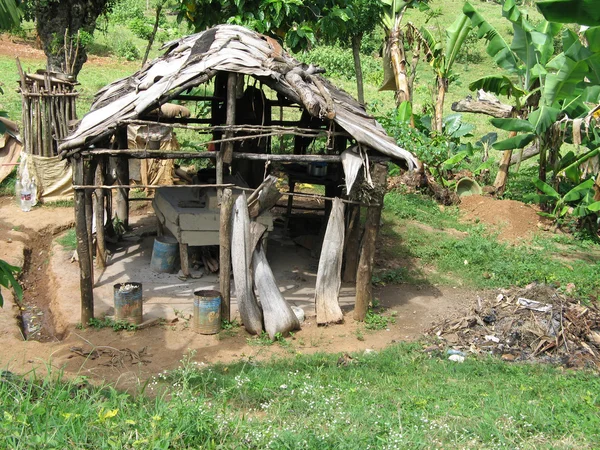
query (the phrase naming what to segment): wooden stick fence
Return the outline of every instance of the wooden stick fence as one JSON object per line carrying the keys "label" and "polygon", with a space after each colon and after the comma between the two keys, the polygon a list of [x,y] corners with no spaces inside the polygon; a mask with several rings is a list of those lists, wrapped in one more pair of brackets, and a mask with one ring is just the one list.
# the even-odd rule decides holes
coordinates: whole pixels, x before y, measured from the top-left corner
{"label": "wooden stick fence", "polygon": [[29,154],[47,157],[51,157],[57,154],[58,141],[63,139],[69,134],[69,123],[77,118],[76,113],[76,100],[79,94],[73,90],[76,83],[51,76],[48,72],[41,74],[25,74],[17,57],[17,66],[20,77],[20,91],[22,99],[22,117],[23,127],[22,134],[25,152]]}

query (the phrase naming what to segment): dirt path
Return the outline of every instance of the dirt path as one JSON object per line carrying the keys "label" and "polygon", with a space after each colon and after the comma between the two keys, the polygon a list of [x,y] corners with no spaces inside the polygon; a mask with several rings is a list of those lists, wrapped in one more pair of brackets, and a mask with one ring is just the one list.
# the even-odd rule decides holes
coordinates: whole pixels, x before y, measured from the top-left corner
{"label": "dirt path", "polygon": [[[35,367],[42,371],[48,367],[64,369],[67,375],[84,375],[93,380],[114,382],[122,388],[134,388],[151,376],[164,370],[177,367],[181,359],[192,350],[195,354],[194,359],[200,363],[230,362],[246,358],[262,360],[275,356],[302,353],[327,352],[337,353],[380,349],[393,342],[416,339],[437,320],[462,311],[474,297],[473,293],[452,288],[428,286],[422,287],[402,285],[378,288],[375,293],[386,315],[395,317],[384,329],[372,331],[352,320],[352,310],[345,310],[345,323],[326,327],[317,327],[313,317],[308,317],[299,332],[285,342],[270,345],[252,338],[241,328],[225,331],[215,336],[200,335],[191,329],[188,317],[180,317],[172,322],[133,332],[116,332],[111,329],[80,329],[70,326],[62,336],[43,335],[41,343],[33,340],[24,341],[16,318],[21,312],[8,295],[6,305],[0,312],[0,338],[3,344],[0,353],[0,367],[17,372],[25,372]],[[25,304],[37,305],[31,309],[33,315],[51,320],[44,312],[52,302],[79,295],[77,279],[77,265],[69,263],[70,254],[51,243],[59,232],[72,225],[73,212],[71,208],[34,208],[31,212],[23,213],[10,198],[0,198],[0,257],[16,264],[24,264],[25,270],[22,280],[26,288]],[[57,279],[60,285],[69,287],[55,292]],[[48,269],[49,264],[54,267],[53,272]]]}

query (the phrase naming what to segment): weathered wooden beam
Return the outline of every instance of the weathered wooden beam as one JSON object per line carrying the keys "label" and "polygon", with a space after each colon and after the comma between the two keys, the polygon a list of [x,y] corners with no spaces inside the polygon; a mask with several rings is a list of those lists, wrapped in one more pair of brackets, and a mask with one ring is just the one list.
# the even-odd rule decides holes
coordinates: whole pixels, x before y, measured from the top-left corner
{"label": "weathered wooden beam", "polygon": [[219,277],[221,297],[221,316],[223,320],[231,321],[230,304],[230,299],[231,281],[230,277],[231,269],[231,241],[232,223],[233,197],[231,189],[227,188],[223,190],[221,202],[220,217],[220,233],[219,237],[220,243],[219,266],[220,266]]}
{"label": "weathered wooden beam", "polygon": [[375,185],[374,200],[380,205],[367,208],[365,227],[362,239],[356,279],[356,299],[354,313],[354,319],[358,321],[364,321],[367,311],[369,305],[372,301],[372,287],[371,282],[376,246],[376,242],[379,230],[387,177],[387,167],[382,164],[374,164],[372,172],[372,178]]}
{"label": "weathered wooden beam", "polygon": [[[89,242],[87,232],[85,206],[85,190],[79,190],[75,192],[75,220],[77,243],[77,248],[80,270],[81,317],[81,323],[84,327],[88,325],[90,319],[94,317],[94,309],[93,282],[91,272],[91,263],[89,249]],[[80,184],[84,182],[84,162],[82,158],[72,159],[73,171],[73,180],[74,184]]]}

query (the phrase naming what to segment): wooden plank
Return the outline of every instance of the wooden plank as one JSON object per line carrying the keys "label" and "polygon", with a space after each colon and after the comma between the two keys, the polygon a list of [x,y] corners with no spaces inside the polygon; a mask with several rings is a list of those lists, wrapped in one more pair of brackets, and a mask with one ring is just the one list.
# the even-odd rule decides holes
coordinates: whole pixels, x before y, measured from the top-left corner
{"label": "wooden plank", "polygon": [[265,330],[273,341],[279,333],[283,336],[287,336],[290,332],[300,328],[300,324],[295,314],[280,292],[272,271],[269,265],[263,249],[262,244],[258,244],[252,259],[256,286],[263,310]]}
{"label": "wooden plank", "polygon": [[182,273],[187,278],[189,278],[190,274],[189,265],[188,248],[188,244],[183,243],[179,243],[180,260]]}
{"label": "wooden plank", "polygon": [[387,171],[387,167],[382,164],[375,164],[372,171],[372,178],[375,185],[374,195],[376,201],[381,206],[370,206],[367,210],[365,225],[361,246],[356,279],[356,299],[354,313],[354,319],[358,321],[364,321],[369,304],[372,302],[372,287],[371,282],[376,246],[376,242],[380,224],[382,208],[383,198],[386,189]]}
{"label": "wooden plank", "polygon": [[230,279],[231,267],[231,242],[233,199],[232,190],[226,187],[223,191],[221,203],[220,216],[220,232],[219,236],[220,244],[220,251],[219,258],[220,270],[219,277],[221,297],[221,316],[223,320],[231,321],[230,305],[231,277]]}
{"label": "wooden plank", "polygon": [[[86,224],[85,205],[85,193],[83,190],[75,191],[75,219],[77,243],[77,248],[80,270],[81,317],[81,322],[84,327],[88,325],[90,319],[94,317],[94,309],[93,282],[91,274],[91,265]],[[82,158],[72,159],[73,171],[73,183],[81,183],[84,181],[84,163]]]}
{"label": "wooden plank", "polygon": [[[93,201],[92,199],[93,189],[85,189],[85,210],[86,230],[88,238],[88,247],[90,262],[90,267],[92,283],[94,283],[94,274],[93,263],[94,251],[92,227],[93,217]],[[84,181],[88,184],[92,184],[94,181],[97,162],[94,158],[85,164],[84,165]]]}
{"label": "wooden plank", "polygon": [[232,237],[231,248],[231,255],[235,286],[238,307],[242,321],[246,330],[252,334],[260,334],[263,330],[263,315],[254,295],[252,275],[250,269],[252,261],[252,256],[250,253],[250,222],[245,192],[236,199],[233,211]]}
{"label": "wooden plank", "polygon": [[344,204],[337,198],[333,200],[332,208],[323,243],[318,267],[315,291],[315,298],[317,321],[318,324],[338,323],[343,320],[343,314],[339,305],[338,295],[341,284],[341,270],[344,239]]}

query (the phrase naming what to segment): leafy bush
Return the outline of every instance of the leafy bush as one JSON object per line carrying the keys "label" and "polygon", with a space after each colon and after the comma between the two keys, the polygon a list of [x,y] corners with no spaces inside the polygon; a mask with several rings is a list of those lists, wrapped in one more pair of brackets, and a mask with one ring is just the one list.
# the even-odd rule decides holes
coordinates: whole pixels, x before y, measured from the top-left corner
{"label": "leafy bush", "polygon": [[109,21],[113,23],[127,24],[130,21],[134,19],[144,19],[144,9],[141,2],[134,0],[119,0],[113,4],[112,8],[109,14]]}
{"label": "leafy bush", "polygon": [[129,61],[133,61],[141,58],[139,49],[135,45],[129,38],[125,38],[123,39],[118,39],[115,43],[114,51],[116,55],[125,59]]}
{"label": "leafy bush", "polygon": [[134,34],[136,36],[141,39],[148,40],[153,30],[153,23],[145,17],[140,18],[136,17],[128,22],[128,27]]}

